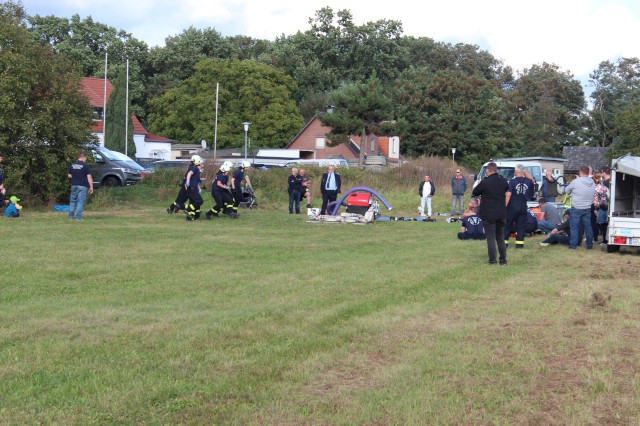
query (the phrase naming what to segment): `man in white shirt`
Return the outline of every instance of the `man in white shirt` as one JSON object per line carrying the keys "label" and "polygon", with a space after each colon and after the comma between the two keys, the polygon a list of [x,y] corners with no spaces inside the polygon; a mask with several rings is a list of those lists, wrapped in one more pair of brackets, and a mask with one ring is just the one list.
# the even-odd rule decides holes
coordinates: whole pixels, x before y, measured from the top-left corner
{"label": "man in white shirt", "polygon": [[435,186],[430,180],[430,175],[424,175],[424,181],[420,183],[418,192],[421,198],[421,207],[420,209],[421,217],[425,217],[425,202],[427,206],[427,214],[430,219],[432,215],[432,198],[435,193]]}

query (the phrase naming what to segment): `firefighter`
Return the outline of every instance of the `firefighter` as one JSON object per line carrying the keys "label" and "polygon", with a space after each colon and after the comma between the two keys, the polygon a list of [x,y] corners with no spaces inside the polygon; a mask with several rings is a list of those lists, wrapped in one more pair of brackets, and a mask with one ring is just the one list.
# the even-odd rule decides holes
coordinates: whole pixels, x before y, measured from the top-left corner
{"label": "firefighter", "polygon": [[201,195],[201,173],[204,166],[204,161],[199,155],[194,155],[192,158],[192,162],[186,175],[185,178],[184,186],[187,192],[188,200],[184,207],[187,214],[186,221],[193,221],[200,218],[200,207],[204,202]]}
{"label": "firefighter", "polygon": [[249,177],[246,173],[248,172],[251,167],[251,163],[245,160],[242,163],[233,174],[231,180],[231,185],[230,185],[233,198],[233,212],[237,214],[239,205],[244,199],[242,188],[242,181],[244,180],[248,188],[253,192],[253,189],[250,182]]}
{"label": "firefighter", "polygon": [[527,216],[527,202],[533,200],[534,188],[534,183],[526,169],[519,163],[515,168],[515,177],[510,180],[508,189],[506,194],[507,219],[505,224],[504,237],[505,243],[508,247],[511,232],[515,227],[516,233],[516,238],[515,245],[516,249],[523,249],[526,230]]}
{"label": "firefighter", "polygon": [[226,161],[221,167],[212,185],[212,195],[216,203],[210,210],[206,212],[206,217],[209,221],[214,217],[218,217],[221,211],[234,219],[238,218],[238,214],[233,212],[233,200],[228,186],[229,180],[229,174],[231,167]]}
{"label": "firefighter", "polygon": [[167,213],[170,214],[179,212],[181,209],[185,211],[185,204],[189,198],[188,190],[186,184],[188,174],[190,176],[194,173],[195,169],[198,165],[204,165],[204,160],[198,155],[193,155],[191,158],[191,163],[188,169],[185,173],[182,181],[180,185],[180,189],[177,196],[175,201],[167,208]]}

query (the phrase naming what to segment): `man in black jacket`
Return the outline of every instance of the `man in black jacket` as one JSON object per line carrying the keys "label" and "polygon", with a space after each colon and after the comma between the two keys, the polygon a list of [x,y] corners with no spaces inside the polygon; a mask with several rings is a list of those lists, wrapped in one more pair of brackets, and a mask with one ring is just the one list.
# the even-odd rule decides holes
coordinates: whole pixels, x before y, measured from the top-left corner
{"label": "man in black jacket", "polygon": [[337,200],[337,196],[341,191],[341,179],[339,174],[335,172],[335,167],[332,165],[328,166],[328,171],[323,174],[321,184],[322,201],[321,212],[321,216],[326,214],[328,204]]}
{"label": "man in black jacket", "polygon": [[494,162],[487,164],[487,176],[473,190],[473,196],[481,196],[482,204],[480,215],[484,223],[485,234],[487,238],[489,264],[496,264],[496,243],[499,254],[499,261],[500,265],[507,265],[506,252],[506,245],[504,239],[504,230],[507,213],[505,199],[507,190],[509,186],[506,180],[497,173],[497,166]]}

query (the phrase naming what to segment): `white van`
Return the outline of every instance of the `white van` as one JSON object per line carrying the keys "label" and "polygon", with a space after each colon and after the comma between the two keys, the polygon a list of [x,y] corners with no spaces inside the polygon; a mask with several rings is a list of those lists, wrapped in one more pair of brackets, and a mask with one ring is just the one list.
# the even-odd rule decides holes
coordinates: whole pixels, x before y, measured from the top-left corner
{"label": "white van", "polygon": [[[514,177],[516,165],[520,164],[532,174],[536,184],[536,192],[537,190],[537,186],[542,182],[543,172],[543,165],[539,162],[517,161],[505,161],[495,160],[498,169],[498,173],[508,181]],[[473,187],[475,187],[486,175],[486,168],[489,163],[487,161],[482,167],[479,173],[476,177]]]}
{"label": "white van", "polygon": [[331,158],[327,159],[315,159],[303,160],[303,159],[291,161],[286,164],[285,167],[305,166],[310,167],[326,167],[330,165],[337,167],[349,168],[348,160],[342,159],[334,159]]}

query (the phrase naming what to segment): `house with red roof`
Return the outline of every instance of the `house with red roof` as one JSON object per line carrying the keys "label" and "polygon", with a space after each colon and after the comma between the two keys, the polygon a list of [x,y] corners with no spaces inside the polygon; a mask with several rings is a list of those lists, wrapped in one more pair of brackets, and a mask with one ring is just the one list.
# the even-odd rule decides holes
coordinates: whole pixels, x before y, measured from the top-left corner
{"label": "house with red roof", "polygon": [[[109,80],[96,78],[86,77],[81,80],[81,91],[88,99],[93,111],[93,120],[91,128],[92,133],[98,138],[100,145],[104,146],[104,123],[105,88],[107,101],[113,90],[113,87]],[[131,117],[133,125],[133,136],[136,152],[136,158],[152,159],[157,160],[167,160],[171,159],[172,140],[158,135],[153,134],[147,131],[137,117],[133,114]],[[109,124],[109,111],[106,112],[106,123]]]}
{"label": "house with red roof", "polygon": [[[343,158],[347,160],[358,160],[360,152],[360,145],[361,135],[351,135],[349,142],[336,145],[337,146],[330,146],[326,134],[330,132],[332,128],[322,124],[316,114],[285,147],[285,149],[296,150],[300,150],[300,159],[314,159]],[[391,137],[385,136],[367,135],[364,148],[366,156],[383,156],[391,163],[398,162],[400,158],[399,146],[400,140],[396,135]]]}

